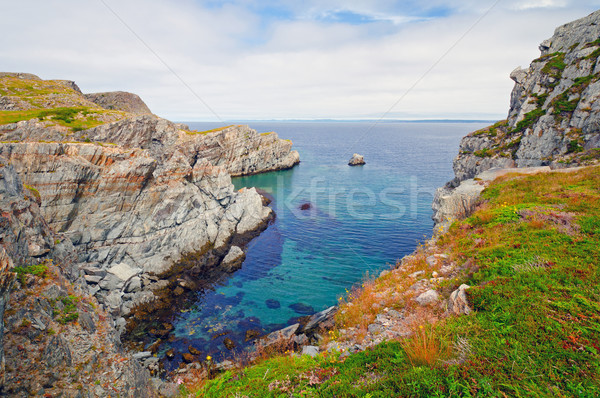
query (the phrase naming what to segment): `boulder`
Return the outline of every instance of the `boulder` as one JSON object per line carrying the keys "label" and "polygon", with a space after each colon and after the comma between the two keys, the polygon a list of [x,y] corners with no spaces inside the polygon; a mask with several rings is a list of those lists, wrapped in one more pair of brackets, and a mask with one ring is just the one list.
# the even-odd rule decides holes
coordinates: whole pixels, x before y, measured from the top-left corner
{"label": "boulder", "polygon": [[469,305],[466,293],[466,290],[471,287],[463,283],[458,289],[452,292],[448,301],[448,305],[447,310],[448,312],[456,315],[469,314],[472,310]]}
{"label": "boulder", "polygon": [[232,271],[239,268],[245,258],[245,253],[240,247],[236,246],[231,246],[229,251],[222,261],[221,265],[229,271]]}
{"label": "boulder", "polygon": [[416,297],[415,300],[419,305],[423,306],[427,306],[435,304],[439,299],[439,295],[437,291],[433,290],[429,290],[425,292]]}
{"label": "boulder", "polygon": [[356,153],[354,153],[352,157],[349,161],[348,165],[353,166],[363,165],[366,164],[366,163],[363,156]]}
{"label": "boulder", "polygon": [[315,357],[319,352],[319,348],[316,346],[305,346],[302,348],[302,352],[301,355],[307,355],[313,357]]}

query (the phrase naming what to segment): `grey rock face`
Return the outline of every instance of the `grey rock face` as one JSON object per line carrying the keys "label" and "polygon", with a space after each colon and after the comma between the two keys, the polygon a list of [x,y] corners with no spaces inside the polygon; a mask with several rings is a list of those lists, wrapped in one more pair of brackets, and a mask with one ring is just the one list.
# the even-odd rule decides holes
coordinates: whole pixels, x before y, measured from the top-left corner
{"label": "grey rock face", "polygon": [[533,61],[527,69],[518,68],[509,75],[515,82],[507,121],[469,135],[462,140],[458,157],[454,160],[455,185],[490,168],[550,166],[554,168],[570,167],[597,162],[600,157],[594,148],[598,148],[600,141],[600,106],[598,102],[600,95],[600,80],[598,60],[600,53],[600,10],[586,17],[557,28],[553,36],[540,45],[541,57]]}
{"label": "grey rock face", "polygon": [[14,282],[14,274],[10,271],[13,266],[11,261],[3,247],[0,247],[0,394],[3,392],[5,383],[5,365],[3,344],[4,332],[4,313],[7,306],[10,290]]}
{"label": "grey rock face", "polygon": [[245,254],[241,248],[237,246],[232,246],[227,254],[222,261],[222,266],[226,267],[228,270],[232,270],[238,268],[245,257]]}
{"label": "grey rock face", "polygon": [[138,115],[147,114],[151,114],[152,112],[138,95],[131,93],[119,91],[114,92],[95,93],[85,94],[85,98],[105,109],[112,110],[118,110]]}

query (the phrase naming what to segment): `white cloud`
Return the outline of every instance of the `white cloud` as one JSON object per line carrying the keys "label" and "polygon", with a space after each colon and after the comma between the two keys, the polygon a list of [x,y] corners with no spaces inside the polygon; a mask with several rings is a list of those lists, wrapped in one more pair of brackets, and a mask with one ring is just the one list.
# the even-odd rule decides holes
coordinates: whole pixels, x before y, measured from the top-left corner
{"label": "white cloud", "polygon": [[[490,6],[493,2],[436,0],[427,3],[428,9],[421,12],[408,2],[404,13],[400,4],[387,1],[358,1],[349,6],[347,1],[317,1],[283,3],[294,16],[283,19],[256,12],[263,2],[241,1],[216,7],[206,7],[192,0],[174,2],[163,0],[105,0],[128,25],[154,51],[223,118],[328,118],[379,117],[394,103],[433,65]],[[0,56],[3,70],[35,73],[44,78],[74,79],[84,91],[126,90],[139,93],[155,113],[175,120],[216,119],[196,97],[100,2],[22,0],[5,4],[2,13],[14,17],[4,19],[0,34]],[[527,66],[538,54],[537,45],[552,34],[555,27],[592,12],[599,1],[531,0],[501,2],[402,100],[389,116],[417,118],[457,117],[499,118],[506,114],[512,82],[507,75],[518,65]],[[348,11],[382,21],[366,24],[328,23],[317,17],[325,12]],[[440,16],[431,15],[431,10],[439,10]]]}

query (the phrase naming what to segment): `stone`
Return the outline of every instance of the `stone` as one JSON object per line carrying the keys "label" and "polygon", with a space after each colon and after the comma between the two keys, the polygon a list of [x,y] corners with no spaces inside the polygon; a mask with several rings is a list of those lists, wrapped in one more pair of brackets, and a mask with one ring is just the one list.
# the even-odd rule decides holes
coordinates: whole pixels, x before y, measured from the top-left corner
{"label": "stone", "polygon": [[143,352],[138,352],[133,354],[133,358],[136,359],[140,360],[148,358],[152,356],[152,352],[148,351],[141,351]]}
{"label": "stone", "polygon": [[175,352],[173,348],[171,348],[165,352],[165,356],[169,359],[172,360],[175,356]]}
{"label": "stone", "polygon": [[390,317],[397,318],[401,318],[402,316],[402,314],[397,311],[392,309],[393,310],[389,310],[387,313]]}
{"label": "stone", "polygon": [[80,310],[79,312],[79,316],[78,321],[84,329],[90,333],[94,333],[96,330],[96,325],[92,317],[89,312]]}
{"label": "stone", "polygon": [[302,315],[310,315],[315,313],[315,311],[313,307],[309,305],[302,303],[295,303],[288,306],[291,309],[295,312]]}
{"label": "stone", "polygon": [[183,361],[186,363],[191,363],[195,361],[196,361],[196,357],[190,353],[183,353],[182,356]]}
{"label": "stone", "polygon": [[436,303],[439,299],[439,294],[434,290],[429,290],[425,292],[416,297],[415,300],[419,305],[424,306],[428,306]]}
{"label": "stone", "polygon": [[223,345],[229,350],[231,350],[235,348],[236,346],[235,342],[229,338],[225,338],[223,341]]}
{"label": "stone", "polygon": [[261,340],[265,346],[269,346],[275,343],[282,341],[287,341],[291,340],[300,327],[300,323],[296,323],[283,329],[275,331],[271,333],[266,336]]}
{"label": "stone", "polygon": [[134,276],[126,283],[125,288],[125,292],[132,293],[134,293],[140,291],[142,287],[142,282],[140,277],[136,276]]}
{"label": "stone", "polygon": [[270,309],[279,309],[281,306],[280,302],[274,299],[269,299],[265,300],[265,305]]}
{"label": "stone", "polygon": [[251,329],[245,332],[245,342],[255,339],[261,335],[262,334],[259,330],[255,330]]}
{"label": "stone", "polygon": [[368,326],[368,332],[372,334],[378,334],[382,333],[385,329],[384,328],[381,324],[371,324],[369,325]]}
{"label": "stone", "polygon": [[115,276],[122,281],[126,281],[138,274],[142,270],[134,268],[129,265],[125,263],[120,263],[111,267],[107,270],[109,274],[111,274]]}
{"label": "stone", "polygon": [[302,348],[302,352],[301,355],[307,355],[313,357],[315,357],[319,352],[319,348],[315,346],[305,346]]}
{"label": "stone", "polygon": [[191,345],[189,345],[188,348],[189,353],[193,355],[198,356],[201,354],[200,350]]}
{"label": "stone", "polygon": [[293,336],[293,341],[299,346],[303,346],[307,344],[308,344],[309,340],[306,334],[300,334],[302,335],[297,335]]}
{"label": "stone", "polygon": [[235,368],[235,363],[229,360],[225,360],[216,364],[215,367],[219,370],[229,370]]}
{"label": "stone", "polygon": [[363,156],[356,153],[355,152],[350,160],[349,159],[348,165],[353,166],[364,165],[365,163],[364,158]]}
{"label": "stone", "polygon": [[330,320],[332,320],[336,312],[337,308],[336,306],[332,306],[311,316],[306,324],[303,329],[304,333],[308,333],[319,327],[322,324]]}
{"label": "stone", "polygon": [[152,113],[148,107],[138,95],[131,93],[119,91],[114,92],[94,93],[84,95],[86,99],[98,105],[103,108],[111,110],[117,110],[137,115],[150,114]]}
{"label": "stone", "polygon": [[102,279],[102,277],[97,275],[85,275],[84,278],[87,283],[92,284],[98,284]]}
{"label": "stone", "polygon": [[468,300],[466,294],[466,290],[470,288],[470,285],[462,284],[458,289],[452,292],[448,301],[448,306],[447,311],[456,315],[468,314],[473,311],[469,305]]}
{"label": "stone", "polygon": [[245,257],[245,253],[240,247],[236,246],[231,246],[229,251],[222,261],[222,265],[228,269],[233,270],[240,267]]}
{"label": "stone", "polygon": [[108,271],[95,267],[88,266],[86,267],[82,267],[82,269],[85,273],[86,275],[95,276],[100,276],[98,277],[103,278],[106,276],[107,272]]}
{"label": "stone", "polygon": [[43,357],[50,367],[55,367],[64,365],[69,367],[71,364],[71,353],[67,343],[61,336],[54,336],[46,347],[43,353]]}
{"label": "stone", "polygon": [[412,278],[416,278],[421,275],[423,275],[426,273],[423,271],[417,271],[415,272],[410,274],[409,277]]}

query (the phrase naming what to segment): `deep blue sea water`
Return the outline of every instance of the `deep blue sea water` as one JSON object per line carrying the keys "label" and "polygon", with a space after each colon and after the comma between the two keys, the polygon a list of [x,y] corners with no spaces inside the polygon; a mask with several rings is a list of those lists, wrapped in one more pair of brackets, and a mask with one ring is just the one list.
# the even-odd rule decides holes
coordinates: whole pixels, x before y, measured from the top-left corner
{"label": "deep blue sea water", "polygon": [[[227,357],[231,353],[223,346],[223,340],[228,337],[240,348],[245,346],[245,331],[254,329],[267,333],[285,326],[298,316],[322,310],[336,303],[339,297],[368,274],[375,275],[415,249],[417,244],[430,236],[432,231],[431,204],[435,189],[452,178],[452,159],[456,155],[460,138],[470,132],[483,127],[486,123],[412,123],[386,122],[375,125],[365,122],[252,122],[251,127],[261,132],[276,131],[281,138],[292,140],[301,157],[301,164],[290,170],[233,179],[235,187],[259,187],[272,195],[273,201],[271,205],[277,215],[276,221],[248,245],[246,259],[241,269],[210,291],[199,292],[196,306],[179,314],[175,322],[174,340],[170,346],[183,353],[190,344],[216,359]],[[347,163],[354,152],[364,155],[366,166],[349,167]],[[207,130],[220,126],[214,123],[189,123],[192,129]],[[303,204],[309,204],[308,210],[300,210]]]}

